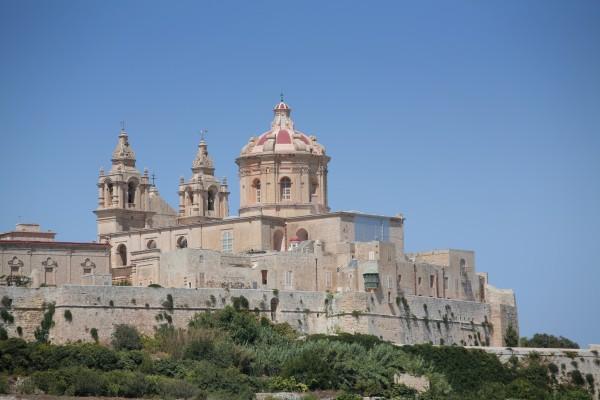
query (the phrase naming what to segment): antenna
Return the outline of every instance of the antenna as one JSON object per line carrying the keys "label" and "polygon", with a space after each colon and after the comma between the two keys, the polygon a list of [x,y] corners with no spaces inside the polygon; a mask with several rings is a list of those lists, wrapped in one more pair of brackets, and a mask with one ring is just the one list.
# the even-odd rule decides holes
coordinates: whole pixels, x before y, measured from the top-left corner
{"label": "antenna", "polygon": [[121,127],[121,131],[125,131],[125,120],[121,120],[120,123]]}

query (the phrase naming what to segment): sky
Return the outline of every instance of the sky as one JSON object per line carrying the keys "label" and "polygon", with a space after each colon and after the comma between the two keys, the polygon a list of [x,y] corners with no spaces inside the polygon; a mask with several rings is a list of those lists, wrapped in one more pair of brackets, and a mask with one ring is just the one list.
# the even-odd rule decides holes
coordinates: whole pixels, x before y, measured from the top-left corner
{"label": "sky", "polygon": [[123,119],[140,169],[149,168],[163,197],[176,207],[179,176],[189,177],[201,129],[208,129],[207,140],[218,176],[230,179],[230,209],[236,213],[240,200],[235,160],[243,144],[269,127],[273,108],[283,90],[298,129],[317,136],[333,160],[329,163],[329,197],[332,210],[358,210],[386,215],[405,214],[406,251],[451,248],[475,250],[477,271],[488,271],[492,285],[516,290],[522,336],[542,332],[569,337],[584,345],[600,342],[600,263],[597,257],[600,245],[600,1],[374,1],[370,2],[320,1],[284,2],[257,1],[0,1],[0,232],[12,229],[17,222],[35,222],[58,233],[58,241],[94,241],[99,167],[110,168],[110,158]]}

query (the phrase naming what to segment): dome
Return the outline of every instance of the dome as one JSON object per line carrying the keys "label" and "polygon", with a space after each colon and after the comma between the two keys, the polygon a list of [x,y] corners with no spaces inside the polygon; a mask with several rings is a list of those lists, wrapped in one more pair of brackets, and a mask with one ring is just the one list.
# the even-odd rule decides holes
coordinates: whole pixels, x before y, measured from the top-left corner
{"label": "dome", "polygon": [[265,153],[306,153],[318,155],[325,155],[325,149],[317,140],[316,136],[310,136],[295,129],[293,121],[290,116],[291,112],[290,106],[281,100],[273,109],[275,115],[271,125],[271,129],[261,134],[257,137],[252,137],[249,141],[243,148],[241,152],[241,156],[247,156]]}

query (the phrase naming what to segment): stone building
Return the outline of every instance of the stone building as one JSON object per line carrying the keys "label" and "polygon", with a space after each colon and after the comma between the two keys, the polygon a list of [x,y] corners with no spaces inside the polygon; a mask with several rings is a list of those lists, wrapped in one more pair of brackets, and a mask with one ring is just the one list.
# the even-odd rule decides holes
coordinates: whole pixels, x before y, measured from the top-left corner
{"label": "stone building", "polygon": [[60,286],[66,284],[89,285],[111,285],[111,278],[109,263],[110,245],[105,243],[60,242],[54,240],[56,233],[49,231],[43,232],[38,224],[17,224],[16,230],[0,234],[0,285],[37,287],[44,286]]}
{"label": "stone building", "polygon": [[[135,168],[135,156],[125,131],[120,133],[110,172],[101,171],[98,181],[98,206],[96,210],[99,240],[110,245],[112,282],[126,282],[134,286],[158,285],[176,288],[220,288],[326,292],[337,293],[372,293],[383,304],[392,304],[407,296],[478,303],[489,311],[490,322],[501,328],[510,324],[517,328],[516,305],[513,291],[500,291],[489,285],[486,274],[476,272],[474,251],[449,249],[407,254],[404,250],[404,219],[402,215],[386,216],[344,211],[330,211],[327,194],[327,175],[330,158],[316,137],[297,130],[291,117],[291,109],[283,100],[274,107],[274,117],[269,130],[249,140],[236,160],[239,170],[240,199],[239,216],[229,217],[228,190],[227,180],[214,178],[215,167],[204,138],[200,141],[189,181],[181,178],[178,189],[180,207],[176,213],[160,196],[157,189],[149,183],[147,170],[141,173]],[[496,333],[495,344],[502,341],[501,334]]]}

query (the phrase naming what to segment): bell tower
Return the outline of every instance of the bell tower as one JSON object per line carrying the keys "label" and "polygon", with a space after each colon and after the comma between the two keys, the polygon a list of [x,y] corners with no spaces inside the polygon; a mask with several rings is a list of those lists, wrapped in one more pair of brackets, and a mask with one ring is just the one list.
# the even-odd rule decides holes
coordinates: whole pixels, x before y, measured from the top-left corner
{"label": "bell tower", "polygon": [[205,131],[201,131],[201,137],[196,156],[192,164],[192,178],[187,183],[181,176],[179,186],[179,205],[178,224],[187,224],[199,222],[212,219],[222,219],[228,216],[229,212],[229,208],[228,199],[229,193],[227,181],[224,177],[220,182],[214,175],[215,170],[213,161],[208,152],[207,144],[204,138]]}
{"label": "bell tower", "polygon": [[149,193],[150,185],[147,169],[143,175],[136,169],[136,164],[135,154],[129,143],[127,133],[122,125],[115,150],[112,155],[112,167],[107,173],[101,168],[97,182],[98,192],[98,206],[94,212],[97,218],[98,237],[111,233],[127,231],[133,228],[144,228],[148,226],[154,213],[149,210]]}

